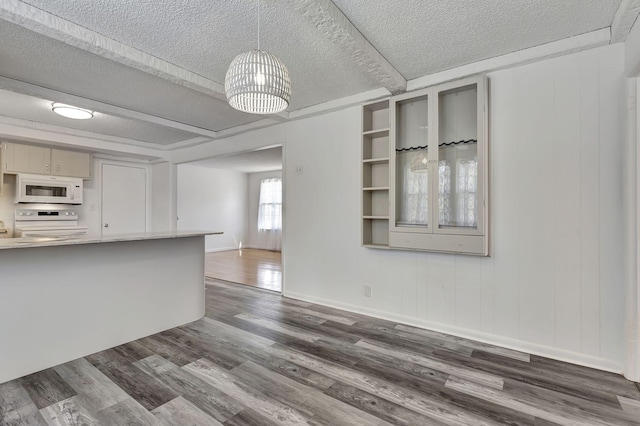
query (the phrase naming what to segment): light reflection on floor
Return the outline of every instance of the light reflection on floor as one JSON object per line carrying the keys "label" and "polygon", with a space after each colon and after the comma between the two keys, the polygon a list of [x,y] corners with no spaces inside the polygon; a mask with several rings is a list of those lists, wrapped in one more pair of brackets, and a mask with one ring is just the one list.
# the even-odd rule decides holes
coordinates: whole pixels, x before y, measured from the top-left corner
{"label": "light reflection on floor", "polygon": [[230,251],[207,253],[205,259],[205,275],[210,277],[257,287],[280,292],[282,288],[282,269],[281,252],[251,249],[243,249]]}

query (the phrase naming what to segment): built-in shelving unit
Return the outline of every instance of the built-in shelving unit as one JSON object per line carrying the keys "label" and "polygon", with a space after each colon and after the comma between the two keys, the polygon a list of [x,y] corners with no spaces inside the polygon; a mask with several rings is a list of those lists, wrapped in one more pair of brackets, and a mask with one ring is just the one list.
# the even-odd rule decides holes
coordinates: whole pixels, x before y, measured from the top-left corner
{"label": "built-in shelving unit", "polygon": [[484,76],[476,76],[439,85],[413,92],[395,96],[390,99],[390,192],[389,247],[396,249],[419,250],[488,256],[488,154],[487,143],[486,82]]}
{"label": "built-in shelving unit", "polygon": [[362,162],[361,166],[362,172],[362,193],[361,197],[362,205],[362,246],[376,248],[389,248],[389,193],[390,187],[389,158],[389,100],[384,100],[362,106]]}
{"label": "built-in shelving unit", "polygon": [[362,109],[362,155],[361,159],[362,243],[364,247],[456,253],[488,256],[488,157],[486,91],[485,76],[475,76],[392,97],[388,99],[364,105]]}

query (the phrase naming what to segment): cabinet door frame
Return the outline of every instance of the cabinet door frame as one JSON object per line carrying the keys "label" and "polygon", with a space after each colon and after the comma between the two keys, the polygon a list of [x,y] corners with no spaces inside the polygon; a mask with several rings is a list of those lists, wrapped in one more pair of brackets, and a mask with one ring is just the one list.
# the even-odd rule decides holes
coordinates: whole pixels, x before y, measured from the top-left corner
{"label": "cabinet door frame", "polygon": [[[390,171],[390,213],[389,234],[390,248],[394,249],[417,250],[487,256],[489,252],[489,181],[487,79],[483,74],[474,76],[395,96],[390,99],[390,141],[389,145]],[[473,85],[477,86],[476,111],[476,130],[478,167],[477,210],[477,228],[439,228],[439,105],[440,93]],[[396,150],[399,135],[398,116],[398,105],[403,102],[426,96],[428,108],[427,112],[428,186],[428,226],[398,226],[398,159]]]}
{"label": "cabinet door frame", "polygon": [[[433,227],[433,233],[448,235],[458,235],[481,236],[485,235],[488,228],[487,215],[488,198],[488,144],[486,120],[486,76],[477,76],[444,84],[437,86],[433,98],[434,117],[439,117],[439,93],[462,87],[476,85],[477,89],[476,114],[477,124],[476,136],[477,140],[477,155],[478,171],[477,194],[478,203],[477,212],[478,216],[476,229],[463,229],[449,228],[441,229],[439,225]],[[439,120],[433,119],[433,136],[429,139],[436,147],[429,152],[433,152],[433,162],[429,165],[434,166],[434,170],[429,169],[431,180],[433,194],[437,194],[439,189],[439,139],[440,133]],[[437,204],[434,200],[434,208],[431,212],[431,219],[435,224],[439,224],[439,213]],[[437,200],[436,196],[432,197]]]}
{"label": "cabinet door frame", "polygon": [[[397,111],[400,103],[417,98],[427,97],[428,113],[432,107],[433,91],[432,87],[396,96],[390,99],[389,111],[390,117],[389,166],[390,180],[389,184],[390,204],[389,216],[390,220],[389,226],[390,232],[402,232],[424,234],[428,234],[432,233],[432,216],[429,212],[429,219],[426,226],[398,226],[397,207],[398,202],[397,179],[397,162],[398,160],[396,151],[399,127],[397,123],[398,116]],[[431,150],[429,146],[432,138],[433,114],[427,113],[428,154],[427,158],[430,164],[431,156]],[[434,205],[431,195],[428,198],[428,211],[432,212]],[[429,179],[429,191],[431,191],[431,179]],[[430,169],[428,174],[431,174]]]}

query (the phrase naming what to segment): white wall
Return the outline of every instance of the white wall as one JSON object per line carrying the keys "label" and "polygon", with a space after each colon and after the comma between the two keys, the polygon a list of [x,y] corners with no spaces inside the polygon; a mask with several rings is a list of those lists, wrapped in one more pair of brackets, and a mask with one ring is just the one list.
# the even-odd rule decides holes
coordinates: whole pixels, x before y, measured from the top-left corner
{"label": "white wall", "polygon": [[154,164],[151,169],[151,185],[152,189],[151,196],[151,231],[167,231],[176,229],[177,208],[176,203],[177,179],[177,166],[167,162]]}
{"label": "white wall", "polygon": [[178,230],[204,230],[223,231],[223,235],[206,236],[206,251],[212,251],[237,249],[240,243],[245,241],[247,233],[247,222],[248,200],[247,194],[248,180],[246,173],[216,169],[186,164],[182,164],[177,166],[177,190]]}
{"label": "white wall", "polygon": [[259,207],[260,185],[262,179],[273,178],[282,178],[282,170],[257,173],[250,173],[248,176],[248,207],[247,242],[246,247],[257,248],[263,249],[267,248],[260,239],[258,233],[258,213]]}
{"label": "white wall", "polygon": [[[255,141],[284,141],[286,196],[284,255],[285,295],[458,334],[556,358],[615,371],[622,371],[624,315],[624,268],[623,167],[625,112],[624,45],[616,44],[497,72],[490,73],[490,102],[491,258],[457,255],[366,249],[360,247],[360,108],[354,108],[288,123],[215,142],[219,146],[245,146]],[[372,285],[372,298],[364,298],[363,285]],[[294,173],[298,166],[304,167],[301,175]]]}
{"label": "white wall", "polygon": [[88,227],[88,231],[90,235],[101,235],[102,231],[101,216],[100,173],[99,160],[94,158],[92,162],[92,179],[83,181],[83,206],[76,206],[79,216],[79,224],[83,225]]}

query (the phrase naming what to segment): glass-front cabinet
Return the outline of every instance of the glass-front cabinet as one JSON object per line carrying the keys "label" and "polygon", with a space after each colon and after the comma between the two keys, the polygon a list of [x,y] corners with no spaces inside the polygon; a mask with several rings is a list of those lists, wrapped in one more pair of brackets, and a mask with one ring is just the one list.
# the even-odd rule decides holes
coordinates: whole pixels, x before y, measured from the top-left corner
{"label": "glass-front cabinet", "polygon": [[485,77],[481,76],[457,81],[393,97],[389,101],[390,125],[389,154],[390,195],[389,222],[389,247],[393,248],[488,255],[488,196],[487,143],[486,88]]}

